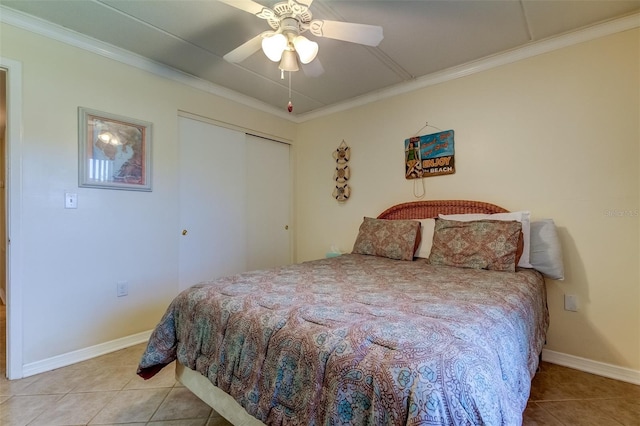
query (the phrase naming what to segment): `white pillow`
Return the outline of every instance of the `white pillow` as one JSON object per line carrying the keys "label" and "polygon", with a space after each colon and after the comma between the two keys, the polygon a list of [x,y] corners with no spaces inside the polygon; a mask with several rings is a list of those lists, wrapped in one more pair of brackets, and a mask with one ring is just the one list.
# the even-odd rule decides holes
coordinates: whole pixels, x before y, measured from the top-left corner
{"label": "white pillow", "polygon": [[531,222],[531,242],[530,261],[534,268],[540,272],[546,277],[558,280],[564,280],[564,272],[562,252],[560,242],[555,224],[552,219],[544,219]]}
{"label": "white pillow", "polygon": [[458,214],[444,215],[440,214],[439,217],[444,219],[462,221],[488,220],[517,221],[521,223],[522,227],[524,247],[522,255],[517,266],[527,268],[531,268],[533,267],[530,262],[530,211],[519,211],[518,212],[487,214]]}
{"label": "white pillow", "polygon": [[435,218],[430,218],[428,219],[420,219],[421,225],[421,242],[415,254],[415,257],[425,258],[429,258],[432,246],[435,226]]}

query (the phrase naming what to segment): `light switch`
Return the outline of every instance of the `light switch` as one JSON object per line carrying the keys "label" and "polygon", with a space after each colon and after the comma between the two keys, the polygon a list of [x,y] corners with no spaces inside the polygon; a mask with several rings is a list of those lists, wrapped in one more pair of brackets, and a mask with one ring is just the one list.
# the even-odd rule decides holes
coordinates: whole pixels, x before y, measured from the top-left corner
{"label": "light switch", "polygon": [[77,194],[75,193],[65,193],[65,208],[68,209],[76,209],[77,207]]}

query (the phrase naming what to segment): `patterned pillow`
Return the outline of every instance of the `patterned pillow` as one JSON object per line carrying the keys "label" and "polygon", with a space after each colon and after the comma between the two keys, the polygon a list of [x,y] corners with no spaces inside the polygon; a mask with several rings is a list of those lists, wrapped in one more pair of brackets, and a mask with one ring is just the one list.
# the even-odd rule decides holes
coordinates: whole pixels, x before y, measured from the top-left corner
{"label": "patterned pillow", "polygon": [[359,232],[352,253],[378,256],[401,260],[412,260],[415,252],[421,240],[420,221],[404,220],[388,220],[365,217],[359,229]]}
{"label": "patterned pillow", "polygon": [[435,226],[433,243],[429,260],[430,264],[502,271],[515,271],[516,257],[521,230],[521,223],[516,221],[483,220],[462,222],[437,218]]}
{"label": "patterned pillow", "polygon": [[462,221],[485,220],[496,220],[511,221],[516,220],[522,224],[523,239],[523,245],[521,255],[516,266],[527,268],[532,268],[530,261],[530,211],[518,211],[516,212],[490,214],[456,214],[446,215],[440,214],[439,217],[443,219]]}

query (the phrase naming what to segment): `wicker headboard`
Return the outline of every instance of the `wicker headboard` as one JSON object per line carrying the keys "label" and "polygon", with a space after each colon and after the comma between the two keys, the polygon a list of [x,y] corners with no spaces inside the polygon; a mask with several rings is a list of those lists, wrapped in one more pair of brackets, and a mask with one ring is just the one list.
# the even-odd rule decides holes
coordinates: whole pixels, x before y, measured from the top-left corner
{"label": "wicker headboard", "polygon": [[419,219],[434,218],[441,214],[458,214],[481,213],[487,214],[502,213],[508,212],[508,210],[496,205],[484,202],[464,200],[429,200],[403,203],[391,207],[382,212],[377,219]]}

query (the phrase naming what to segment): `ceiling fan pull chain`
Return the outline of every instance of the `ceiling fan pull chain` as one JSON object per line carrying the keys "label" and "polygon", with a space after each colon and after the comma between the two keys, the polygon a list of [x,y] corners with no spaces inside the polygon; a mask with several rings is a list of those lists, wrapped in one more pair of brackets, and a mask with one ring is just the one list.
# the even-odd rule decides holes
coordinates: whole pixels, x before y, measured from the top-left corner
{"label": "ceiling fan pull chain", "polygon": [[289,101],[287,106],[287,110],[288,110],[290,114],[293,110],[293,106],[291,98],[291,72],[289,72]]}

